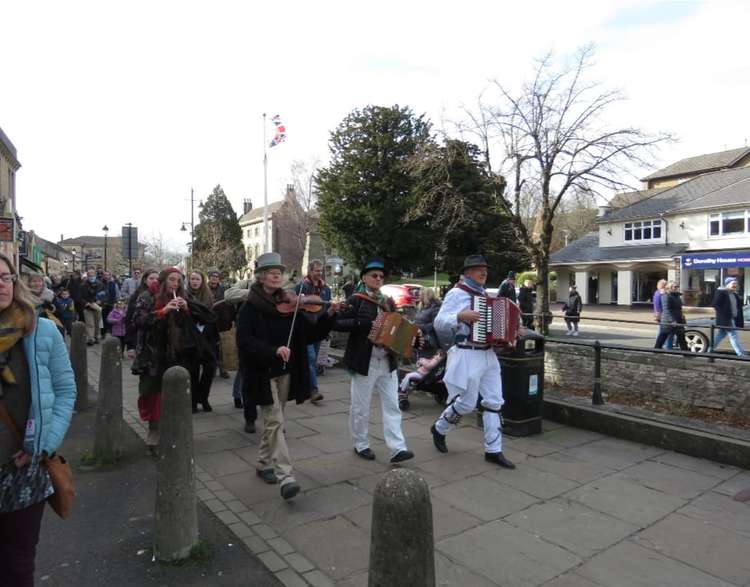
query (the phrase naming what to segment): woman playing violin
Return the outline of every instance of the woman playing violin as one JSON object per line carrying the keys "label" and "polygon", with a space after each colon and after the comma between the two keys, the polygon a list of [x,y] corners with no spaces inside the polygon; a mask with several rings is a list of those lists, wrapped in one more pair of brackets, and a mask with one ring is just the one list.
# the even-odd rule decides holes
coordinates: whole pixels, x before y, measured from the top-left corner
{"label": "woman playing violin", "polygon": [[327,312],[314,321],[303,318],[299,309],[308,306],[281,288],[285,268],[278,253],[268,252],[258,257],[255,278],[245,303],[240,310],[237,323],[237,339],[243,388],[243,401],[258,404],[264,424],[256,467],[256,474],[267,483],[279,483],[282,499],[292,499],[301,489],[294,476],[292,463],[283,429],[284,423],[283,409],[288,400],[294,400],[299,404],[310,398],[311,390],[307,346],[326,337],[331,329],[336,306],[330,305]]}

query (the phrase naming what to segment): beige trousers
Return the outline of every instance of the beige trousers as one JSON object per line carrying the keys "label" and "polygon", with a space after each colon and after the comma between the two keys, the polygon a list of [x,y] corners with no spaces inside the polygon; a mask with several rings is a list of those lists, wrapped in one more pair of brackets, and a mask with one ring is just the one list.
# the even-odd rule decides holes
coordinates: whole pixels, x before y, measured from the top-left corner
{"label": "beige trousers", "polygon": [[263,420],[263,432],[258,453],[257,468],[263,470],[273,466],[277,477],[281,485],[295,481],[293,471],[291,459],[284,433],[284,418],[283,411],[289,394],[290,382],[290,375],[283,375],[270,380],[274,404],[266,406],[260,406],[260,414]]}
{"label": "beige trousers", "polygon": [[95,304],[90,305],[85,307],[83,312],[84,316],[88,340],[98,340],[100,337],[101,322],[102,312],[101,307]]}

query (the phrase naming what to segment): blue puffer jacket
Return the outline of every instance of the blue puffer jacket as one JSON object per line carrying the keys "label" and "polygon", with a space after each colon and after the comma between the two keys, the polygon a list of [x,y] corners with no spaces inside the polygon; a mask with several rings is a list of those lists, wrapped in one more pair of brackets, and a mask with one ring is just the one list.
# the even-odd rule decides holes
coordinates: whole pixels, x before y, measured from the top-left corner
{"label": "blue puffer jacket", "polygon": [[31,411],[29,418],[35,420],[33,446],[29,446],[29,439],[25,438],[25,451],[33,450],[33,454],[39,454],[44,450],[50,455],[58,449],[67,431],[75,404],[76,388],[73,372],[64,340],[52,321],[39,317],[35,330],[23,339],[23,343],[30,372],[31,394]]}

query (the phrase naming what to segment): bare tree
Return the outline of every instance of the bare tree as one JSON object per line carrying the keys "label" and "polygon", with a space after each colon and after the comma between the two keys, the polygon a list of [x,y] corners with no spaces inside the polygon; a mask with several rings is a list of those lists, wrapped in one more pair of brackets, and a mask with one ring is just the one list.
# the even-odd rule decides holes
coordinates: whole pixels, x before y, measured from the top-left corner
{"label": "bare tree", "polygon": [[308,162],[296,160],[291,163],[290,170],[290,185],[294,190],[287,193],[287,199],[292,196],[295,201],[289,201],[289,205],[285,206],[285,211],[288,216],[288,230],[286,236],[293,241],[295,249],[299,249],[304,254],[308,234],[314,227],[317,215],[317,195],[315,191],[315,173],[320,164],[320,159],[314,158]]}
{"label": "bare tree", "polygon": [[[648,134],[636,127],[610,128],[603,119],[612,106],[624,99],[619,90],[604,89],[598,83],[587,80],[594,52],[591,46],[583,47],[566,65],[558,67],[550,54],[538,61],[532,78],[515,94],[497,80],[492,84],[498,95],[494,104],[485,99],[480,108],[485,126],[496,130],[502,152],[502,176],[497,174],[496,202],[499,207],[511,216],[515,234],[533,260],[539,280],[536,312],[547,316],[549,312],[548,275],[555,216],[565,197],[575,189],[597,195],[600,191],[626,188],[631,168],[647,165],[646,157],[654,147],[671,138],[668,134]],[[530,222],[529,211],[533,209],[534,221]],[[489,146],[484,155],[490,160]],[[546,332],[546,319],[542,327]]]}
{"label": "bare tree", "polygon": [[180,262],[182,255],[178,252],[171,248],[170,243],[166,240],[161,232],[153,233],[146,238],[145,243],[144,263],[146,267],[151,268],[159,269],[163,267],[175,265]]}

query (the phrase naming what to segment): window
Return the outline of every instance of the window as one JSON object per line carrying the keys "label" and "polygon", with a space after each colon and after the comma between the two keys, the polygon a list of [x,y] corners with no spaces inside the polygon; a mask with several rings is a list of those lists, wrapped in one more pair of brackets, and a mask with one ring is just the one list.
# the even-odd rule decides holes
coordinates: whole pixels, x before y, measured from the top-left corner
{"label": "window", "polygon": [[662,220],[648,220],[637,222],[625,223],[624,228],[624,240],[627,242],[649,240],[656,240],[661,239],[662,224]]}
{"label": "window", "polygon": [[256,225],[254,233],[256,237],[259,236],[259,227],[257,226]]}
{"label": "window", "polygon": [[710,214],[708,221],[708,235],[714,237],[740,235],[750,233],[750,209],[744,211],[726,212]]}

